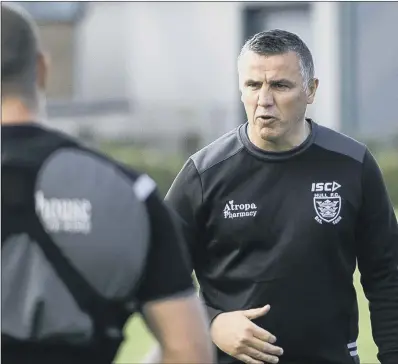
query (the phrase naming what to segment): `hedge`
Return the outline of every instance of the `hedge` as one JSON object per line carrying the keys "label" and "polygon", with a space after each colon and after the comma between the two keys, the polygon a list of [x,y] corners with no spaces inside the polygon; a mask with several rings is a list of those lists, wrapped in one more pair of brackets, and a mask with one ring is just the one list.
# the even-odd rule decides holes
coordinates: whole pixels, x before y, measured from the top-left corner
{"label": "hedge", "polygon": [[[103,144],[99,146],[102,151],[122,162],[135,167],[135,168],[148,174],[157,182],[160,193],[164,196],[167,192],[174,179],[186,160],[183,156],[164,155],[158,151],[139,148],[134,148],[128,145],[121,145]],[[385,181],[391,198],[393,202],[394,206],[398,207],[398,152],[392,151],[393,152],[375,154],[375,156],[382,170]]]}
{"label": "hedge", "polygon": [[185,160],[182,156],[164,155],[158,151],[140,148],[135,148],[130,146],[116,145],[107,143],[109,144],[101,144],[98,148],[106,154],[125,164],[130,165],[140,172],[147,173],[150,177],[154,179],[157,184],[160,194],[164,197],[176,176],[184,164]]}
{"label": "hedge", "polygon": [[388,153],[381,153],[375,156],[381,168],[383,175],[389,194],[394,206],[398,209],[398,151],[392,151]]}

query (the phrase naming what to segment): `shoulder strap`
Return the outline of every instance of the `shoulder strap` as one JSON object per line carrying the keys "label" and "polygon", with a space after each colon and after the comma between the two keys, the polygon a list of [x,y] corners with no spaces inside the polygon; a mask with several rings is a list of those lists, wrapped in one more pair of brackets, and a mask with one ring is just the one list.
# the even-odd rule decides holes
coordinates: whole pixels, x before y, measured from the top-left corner
{"label": "shoulder strap", "polygon": [[33,215],[30,226],[29,236],[38,244],[60,278],[63,281],[81,309],[92,317],[95,326],[93,331],[99,335],[118,335],[122,337],[122,333],[118,333],[123,327],[129,315],[127,311],[123,307],[121,302],[109,300],[101,296],[73,266],[57,245],[52,240],[48,234],[44,229],[37,216]]}

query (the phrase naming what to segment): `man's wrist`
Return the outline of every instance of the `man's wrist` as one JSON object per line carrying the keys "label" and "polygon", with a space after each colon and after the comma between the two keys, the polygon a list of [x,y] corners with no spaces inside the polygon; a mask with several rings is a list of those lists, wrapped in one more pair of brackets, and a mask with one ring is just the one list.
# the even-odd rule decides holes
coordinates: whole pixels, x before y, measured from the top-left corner
{"label": "man's wrist", "polygon": [[211,325],[214,320],[219,314],[223,313],[223,311],[214,308],[210,306],[206,305],[207,312],[209,321],[209,326],[211,326]]}
{"label": "man's wrist", "polygon": [[222,314],[224,312],[218,312],[218,313],[214,315],[215,316],[211,318],[209,324],[210,328],[211,327],[216,318]]}

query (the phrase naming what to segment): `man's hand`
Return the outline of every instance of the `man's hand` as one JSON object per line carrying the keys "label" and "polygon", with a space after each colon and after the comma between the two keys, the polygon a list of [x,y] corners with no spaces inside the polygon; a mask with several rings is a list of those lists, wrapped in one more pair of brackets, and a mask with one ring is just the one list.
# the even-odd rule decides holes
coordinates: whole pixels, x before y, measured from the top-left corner
{"label": "man's hand", "polygon": [[224,352],[247,364],[278,363],[280,359],[277,357],[283,354],[283,349],[273,345],[276,341],[276,337],[270,333],[251,322],[251,320],[261,317],[269,312],[271,306],[267,305],[265,307],[241,311],[237,311],[219,314],[213,321],[211,327],[211,334],[213,342]]}

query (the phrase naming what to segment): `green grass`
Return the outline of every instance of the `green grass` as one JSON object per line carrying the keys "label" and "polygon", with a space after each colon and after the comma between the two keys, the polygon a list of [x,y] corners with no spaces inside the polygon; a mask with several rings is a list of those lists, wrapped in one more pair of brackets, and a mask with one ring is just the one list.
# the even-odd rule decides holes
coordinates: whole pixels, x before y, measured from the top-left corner
{"label": "green grass", "polygon": [[132,364],[138,363],[142,360],[146,353],[148,353],[154,343],[154,340],[151,334],[147,329],[140,316],[141,315],[135,315],[129,322],[126,326],[126,339],[120,348],[117,356],[115,362],[119,364]]}
{"label": "green grass", "polygon": [[[127,325],[126,330],[127,339],[120,349],[119,354],[116,359],[116,363],[123,364],[139,363],[150,349],[154,342],[152,335],[146,330],[145,325],[139,316],[135,316]],[[368,302],[365,297],[361,286],[359,282],[359,274],[355,274],[355,282],[357,290],[360,314],[360,322],[359,326],[360,330],[360,334],[358,340],[358,345],[361,362],[366,363],[379,363],[376,357],[377,350],[372,338],[370,321],[369,317]]]}
{"label": "green grass", "polygon": [[[117,356],[115,362],[119,364],[128,364],[139,363],[150,349],[155,341],[152,336],[147,330],[140,317],[137,315],[126,325],[126,339],[124,343],[121,347]],[[355,278],[355,284],[357,291],[360,315],[358,346],[360,358],[362,363],[379,363],[376,356],[377,350],[372,337],[368,306],[368,302],[364,295],[362,287],[359,281],[360,275],[356,271]],[[398,217],[398,209],[397,207],[396,212]]]}

